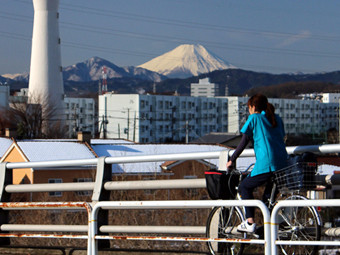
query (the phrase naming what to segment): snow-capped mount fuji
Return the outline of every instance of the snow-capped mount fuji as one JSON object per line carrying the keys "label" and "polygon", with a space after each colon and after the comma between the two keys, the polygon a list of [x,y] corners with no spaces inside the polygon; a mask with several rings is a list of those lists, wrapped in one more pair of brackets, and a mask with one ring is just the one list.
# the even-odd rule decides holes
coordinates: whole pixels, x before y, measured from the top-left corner
{"label": "snow-capped mount fuji", "polygon": [[196,76],[200,74],[207,73],[217,70],[221,70],[233,68],[237,68],[236,67],[223,60],[212,53],[208,52],[203,46],[198,44],[194,45],[190,44],[183,44],[170,51],[147,62],[143,64],[138,66],[161,74],[166,76],[170,78],[186,78],[192,76]]}

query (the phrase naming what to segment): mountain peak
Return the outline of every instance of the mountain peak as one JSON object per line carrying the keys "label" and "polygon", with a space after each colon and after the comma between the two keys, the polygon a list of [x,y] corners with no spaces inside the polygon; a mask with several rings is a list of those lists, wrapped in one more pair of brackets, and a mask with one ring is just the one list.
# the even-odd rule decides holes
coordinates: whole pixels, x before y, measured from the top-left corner
{"label": "mountain peak", "polygon": [[139,66],[140,67],[165,75],[171,78],[184,78],[210,72],[217,70],[229,69],[230,68],[236,68],[218,57],[211,53],[206,50],[202,45],[196,44],[183,44],[168,52],[145,63]]}

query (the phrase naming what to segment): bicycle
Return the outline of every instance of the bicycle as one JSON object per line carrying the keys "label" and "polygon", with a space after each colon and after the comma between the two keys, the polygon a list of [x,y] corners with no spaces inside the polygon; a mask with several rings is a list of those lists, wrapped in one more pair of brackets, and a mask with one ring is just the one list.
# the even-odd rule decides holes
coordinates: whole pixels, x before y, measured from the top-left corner
{"label": "bicycle", "polygon": [[[316,163],[301,163],[301,162],[275,172],[272,180],[273,185],[271,191],[268,201],[264,201],[268,207],[270,212],[278,200],[304,200],[309,199],[302,193],[308,190],[315,189],[316,185],[314,176],[316,172]],[[319,214],[315,207],[294,207],[290,208],[282,208],[279,212],[279,219],[278,240],[302,240],[307,241],[320,240],[321,236],[321,219]],[[211,238],[244,239],[257,238],[261,237],[263,229],[259,228],[253,234],[238,232],[236,227],[245,220],[244,208],[235,206],[233,207],[217,207],[213,208],[208,217],[206,227],[206,237]],[[215,255],[220,254],[226,254],[241,255],[247,245],[241,242],[230,243],[213,241],[208,243],[208,247],[211,254]],[[286,255],[293,254],[305,254],[313,255],[317,253],[318,246],[302,246],[304,247],[285,245],[281,245],[280,248],[282,253]],[[251,170],[253,163],[244,171],[233,169],[229,174],[239,175],[239,183],[228,183],[229,190],[237,190],[239,184],[242,180]],[[238,193],[233,197],[240,199]]]}

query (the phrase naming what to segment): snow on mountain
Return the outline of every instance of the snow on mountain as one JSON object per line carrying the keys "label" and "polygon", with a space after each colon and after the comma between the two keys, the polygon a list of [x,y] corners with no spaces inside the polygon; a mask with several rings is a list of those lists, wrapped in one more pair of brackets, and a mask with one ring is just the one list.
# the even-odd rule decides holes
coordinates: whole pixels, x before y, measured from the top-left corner
{"label": "snow on mountain", "polygon": [[127,67],[123,67],[125,71],[131,75],[133,77],[135,77],[144,80],[151,80],[157,82],[167,79],[167,77],[158,73],[146,69],[139,67],[129,66]]}
{"label": "snow on mountain", "polygon": [[97,57],[93,57],[85,61],[64,68],[63,75],[64,80],[70,81],[83,82],[94,81],[102,79],[102,67],[105,66],[107,70],[107,78],[120,78],[125,76],[129,76],[123,68],[119,67],[112,63],[104,59]]}
{"label": "snow on mountain", "polygon": [[28,82],[29,78],[29,73],[25,72],[26,73],[16,74],[3,74],[2,77],[13,80],[18,81],[23,81]]}
{"label": "snow on mountain", "polygon": [[105,65],[107,72],[107,79],[116,78],[132,77],[137,78],[144,80],[150,80],[158,82],[167,78],[152,71],[141,68],[133,67],[134,66],[126,67],[120,67],[104,59],[97,57],[93,57],[88,60],[64,68],[63,75],[64,80],[69,81],[84,82],[101,80],[102,76],[102,69]]}
{"label": "snow on mountain", "polygon": [[183,44],[168,52],[147,62],[143,64],[138,66],[164,75],[170,78],[186,78],[192,76],[196,76],[200,74],[205,73],[211,72],[217,70],[221,70],[233,68],[237,68],[236,67],[224,61],[218,57],[211,53],[206,50],[203,46],[199,45]]}

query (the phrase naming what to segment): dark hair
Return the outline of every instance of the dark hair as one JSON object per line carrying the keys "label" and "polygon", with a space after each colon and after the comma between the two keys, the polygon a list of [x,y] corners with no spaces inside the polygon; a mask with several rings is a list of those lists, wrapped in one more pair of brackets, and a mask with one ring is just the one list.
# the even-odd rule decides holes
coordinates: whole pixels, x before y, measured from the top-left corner
{"label": "dark hair", "polygon": [[257,94],[251,97],[250,97],[247,103],[248,107],[253,106],[255,107],[255,111],[260,112],[265,111],[267,119],[269,120],[272,125],[272,127],[276,127],[277,125],[277,123],[274,112],[275,112],[275,109],[273,105],[269,103],[267,97],[261,94]]}

